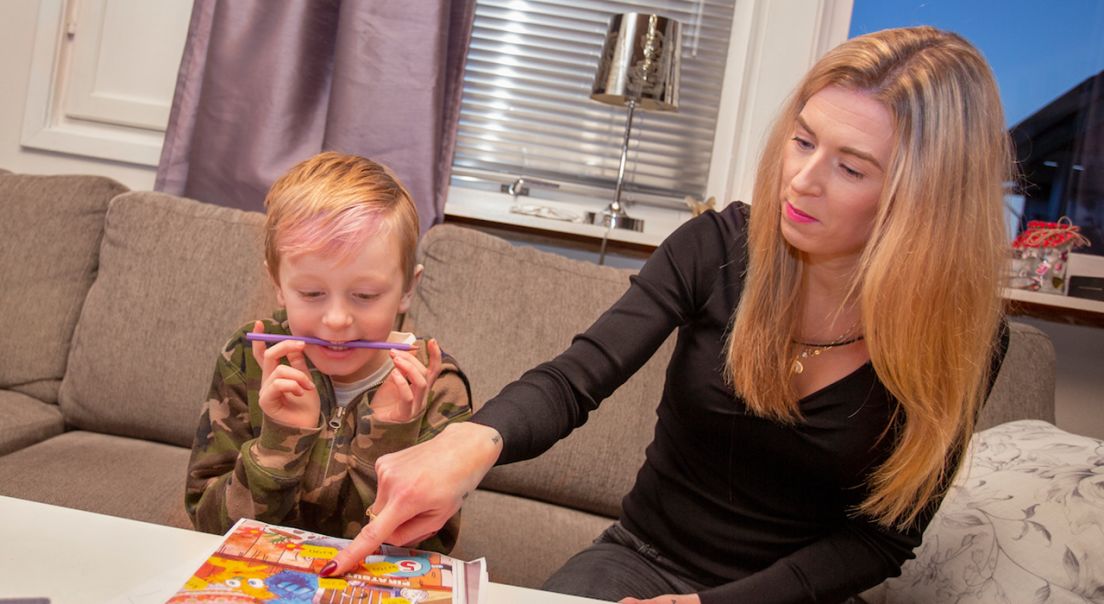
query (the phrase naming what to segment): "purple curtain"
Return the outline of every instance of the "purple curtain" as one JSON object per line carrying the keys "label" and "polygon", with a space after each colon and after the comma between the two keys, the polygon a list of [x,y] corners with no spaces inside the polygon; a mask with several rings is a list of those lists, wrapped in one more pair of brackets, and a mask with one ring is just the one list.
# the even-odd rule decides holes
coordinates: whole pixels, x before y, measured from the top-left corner
{"label": "purple curtain", "polygon": [[231,207],[261,211],[268,186],[291,165],[325,149],[367,156],[391,167],[408,187],[418,206],[423,232],[443,218],[462,87],[463,72],[476,0],[280,0],[195,0],[155,186],[157,190]]}

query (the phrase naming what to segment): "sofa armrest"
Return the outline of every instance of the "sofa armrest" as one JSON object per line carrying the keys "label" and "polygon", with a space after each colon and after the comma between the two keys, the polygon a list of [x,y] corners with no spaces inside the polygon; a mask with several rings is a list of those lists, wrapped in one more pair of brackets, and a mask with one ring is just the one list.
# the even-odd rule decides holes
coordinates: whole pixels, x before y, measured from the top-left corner
{"label": "sofa armrest", "polygon": [[1024,420],[1002,424],[974,435],[967,461],[926,532],[916,558],[904,564],[901,576],[885,582],[881,599],[871,598],[867,601],[902,602],[1002,601],[1021,602],[1098,602],[1104,595],[1104,550],[1100,547],[1104,530],[1104,441],[1063,431],[1044,421]]}
{"label": "sofa armrest", "polygon": [[987,402],[979,418],[976,429],[981,430],[1012,421],[1024,419],[1038,419],[1054,424],[1055,418],[1056,353],[1051,340],[1044,332],[1027,324],[1009,321],[1010,330],[1008,350]]}

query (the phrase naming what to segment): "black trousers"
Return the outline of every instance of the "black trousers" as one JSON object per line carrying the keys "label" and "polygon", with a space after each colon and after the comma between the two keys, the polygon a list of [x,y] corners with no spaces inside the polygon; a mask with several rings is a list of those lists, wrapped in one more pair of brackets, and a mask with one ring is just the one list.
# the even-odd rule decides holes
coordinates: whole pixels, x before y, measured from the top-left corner
{"label": "black trousers", "polygon": [[655,549],[635,536],[618,523],[614,523],[595,540],[592,545],[573,556],[545,582],[542,588],[547,591],[611,601],[630,596],[645,599],[667,594],[687,594],[702,591],[707,586],[691,578],[692,573],[658,553]]}
{"label": "black trousers", "polygon": [[[608,528],[588,547],[572,557],[543,584],[542,590],[615,602],[625,597],[647,599],[667,594],[687,594],[700,592],[710,587],[693,578],[693,573],[682,566],[666,558],[649,545],[617,523]],[[846,600],[846,604],[862,604],[862,598],[852,597]]]}

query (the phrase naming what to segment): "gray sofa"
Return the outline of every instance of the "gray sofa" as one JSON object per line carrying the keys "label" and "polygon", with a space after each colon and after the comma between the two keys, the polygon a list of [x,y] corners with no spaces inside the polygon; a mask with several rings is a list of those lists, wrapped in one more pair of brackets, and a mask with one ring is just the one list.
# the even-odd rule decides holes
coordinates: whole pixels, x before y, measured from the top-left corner
{"label": "gray sofa", "polygon": [[[97,177],[0,174],[0,330],[5,344],[0,369],[0,494],[180,527],[191,527],[182,510],[184,474],[195,423],[208,386],[216,352],[232,329],[271,310],[276,303],[261,265],[262,216],[152,192],[130,192],[116,182]],[[426,273],[403,327],[437,337],[468,373],[477,405],[527,368],[557,353],[626,288],[629,273],[521,247],[473,230],[444,224],[429,231],[418,251]],[[636,376],[614,394],[588,424],[539,459],[495,469],[466,504],[458,557],[486,556],[492,581],[535,587],[568,556],[591,541],[617,515],[622,495],[629,489],[654,427],[654,412],[672,342],[668,342]],[[1044,333],[1013,323],[1012,346],[978,429],[1024,418],[1054,421],[1054,351]]]}

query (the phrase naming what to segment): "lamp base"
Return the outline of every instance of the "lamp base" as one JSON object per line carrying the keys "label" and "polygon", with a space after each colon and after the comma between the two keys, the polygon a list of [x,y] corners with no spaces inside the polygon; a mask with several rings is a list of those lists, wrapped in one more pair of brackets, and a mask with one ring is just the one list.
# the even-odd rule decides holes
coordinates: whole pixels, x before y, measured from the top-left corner
{"label": "lamp base", "polygon": [[623,212],[617,213],[608,208],[600,212],[586,212],[584,216],[584,222],[591,224],[604,226],[615,229],[626,229],[642,233],[644,225],[644,219],[634,218],[629,216]]}

